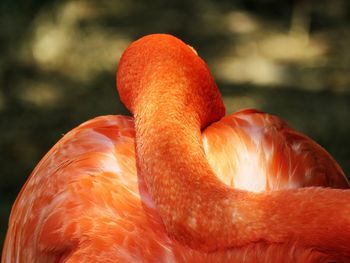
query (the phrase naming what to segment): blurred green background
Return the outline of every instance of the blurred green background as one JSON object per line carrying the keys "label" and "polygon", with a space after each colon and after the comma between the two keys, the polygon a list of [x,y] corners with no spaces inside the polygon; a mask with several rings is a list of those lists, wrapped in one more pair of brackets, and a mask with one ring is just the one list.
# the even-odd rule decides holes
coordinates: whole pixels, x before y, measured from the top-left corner
{"label": "blurred green background", "polygon": [[130,42],[146,34],[160,32],[174,34],[193,46],[209,65],[221,89],[229,112],[242,108],[252,107],[281,116],[293,126],[312,137],[332,154],[349,176],[350,169],[350,0],[299,1],[257,0],[216,1],[212,0],[128,1],[124,0],[114,1],[107,0],[61,1],[28,0],[24,1],[2,0],[0,6],[0,150],[1,157],[0,204],[0,247],[4,237],[11,206],[22,185],[39,160],[62,135],[80,123],[98,115],[109,114],[126,114],[124,107],[120,104],[115,88],[115,71],[120,54]]}

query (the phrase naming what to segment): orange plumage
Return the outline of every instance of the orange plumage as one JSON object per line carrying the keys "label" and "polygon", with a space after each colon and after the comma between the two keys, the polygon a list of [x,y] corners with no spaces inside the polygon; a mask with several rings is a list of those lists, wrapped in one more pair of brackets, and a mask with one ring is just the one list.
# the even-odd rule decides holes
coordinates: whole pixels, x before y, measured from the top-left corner
{"label": "orange plumage", "polygon": [[310,186],[324,186],[336,188],[348,188],[348,183],[340,167],[323,148],[304,135],[298,133],[277,117],[253,110],[244,110],[222,118],[224,110],[220,95],[205,64],[191,49],[178,39],[167,35],[150,35],[132,44],[123,55],[118,71],[118,89],[125,104],[134,114],[134,118],[119,116],[102,116],[86,122],[68,133],[49,151],[36,167],[17,198],[12,210],[1,263],[20,262],[53,262],[57,263],[100,262],[320,262],[350,260],[350,191]]}

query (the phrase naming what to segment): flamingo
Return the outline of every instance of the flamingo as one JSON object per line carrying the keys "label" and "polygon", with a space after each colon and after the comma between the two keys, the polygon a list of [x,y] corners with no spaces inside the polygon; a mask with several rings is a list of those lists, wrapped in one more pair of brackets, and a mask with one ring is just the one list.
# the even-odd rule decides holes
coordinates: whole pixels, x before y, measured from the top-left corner
{"label": "flamingo", "polygon": [[40,161],[23,187],[12,208],[8,230],[2,254],[2,263],[23,262],[50,263],[107,262],[350,262],[350,194],[348,181],[337,162],[320,146],[306,136],[294,130],[278,117],[251,109],[239,111],[226,117],[221,96],[205,62],[198,56],[194,49],[172,35],[156,34],[143,37],[130,45],[121,57],[117,73],[117,87],[122,101],[133,114],[133,118],[115,115],[97,117],[82,124],[65,135]]}

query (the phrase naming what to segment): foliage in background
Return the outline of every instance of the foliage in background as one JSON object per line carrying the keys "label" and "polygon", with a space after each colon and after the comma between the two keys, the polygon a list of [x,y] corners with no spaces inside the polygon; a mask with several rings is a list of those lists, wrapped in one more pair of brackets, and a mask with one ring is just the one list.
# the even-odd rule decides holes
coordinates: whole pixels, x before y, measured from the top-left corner
{"label": "foliage in background", "polygon": [[193,46],[208,63],[220,86],[229,113],[240,108],[252,107],[281,116],[294,127],[309,135],[326,148],[342,166],[346,173],[350,175],[350,54],[350,2],[345,0],[302,1],[254,0],[229,1],[199,0],[143,1],[103,0],[59,1],[27,0],[20,4],[10,0],[2,0],[0,4],[0,152],[1,156],[0,205],[0,246],[5,232],[11,205],[23,184],[38,161],[62,135],[80,123],[95,116],[106,114],[126,114],[124,107],[120,104],[115,89],[115,71],[119,57],[126,46],[133,40],[145,34],[161,32],[174,34]]}

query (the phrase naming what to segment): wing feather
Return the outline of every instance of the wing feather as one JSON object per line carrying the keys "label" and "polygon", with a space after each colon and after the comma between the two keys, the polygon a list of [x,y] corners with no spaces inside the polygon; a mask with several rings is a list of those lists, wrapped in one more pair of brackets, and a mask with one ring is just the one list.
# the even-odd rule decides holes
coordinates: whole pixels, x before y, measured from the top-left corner
{"label": "wing feather", "polygon": [[208,160],[219,178],[228,185],[242,189],[253,191],[260,191],[311,186],[325,186],[337,188],[347,188],[349,185],[343,171],[327,151],[308,137],[294,130],[278,117],[253,110],[244,110],[223,118],[206,129],[203,134],[203,139]]}

